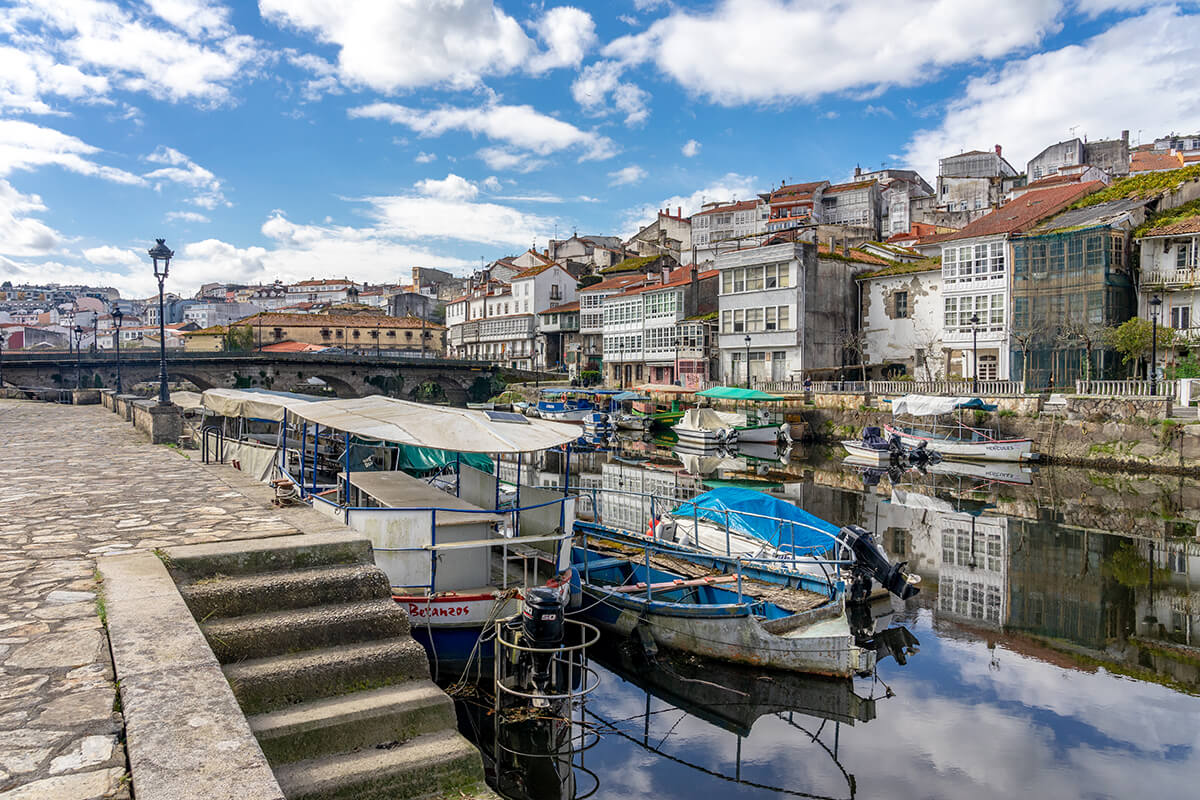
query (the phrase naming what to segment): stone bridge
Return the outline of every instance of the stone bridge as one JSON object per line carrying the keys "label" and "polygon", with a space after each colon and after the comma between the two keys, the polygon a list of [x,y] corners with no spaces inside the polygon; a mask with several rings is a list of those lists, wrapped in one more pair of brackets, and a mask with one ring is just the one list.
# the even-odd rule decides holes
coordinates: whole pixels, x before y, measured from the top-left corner
{"label": "stone bridge", "polygon": [[[455,405],[485,400],[499,389],[499,380],[514,381],[534,380],[534,374],[506,368],[487,362],[407,357],[309,353],[168,353],[167,370],[171,382],[186,380],[202,390],[212,388],[259,388],[316,394],[322,381],[337,397],[356,397],[377,394],[429,402],[445,401]],[[63,352],[21,353],[3,353],[3,378],[5,385],[74,388],[76,379],[76,358]],[[127,392],[140,382],[157,382],[159,373],[159,352],[141,349],[121,352],[122,386]],[[111,388],[116,386],[116,357],[112,351],[84,353],[78,361],[81,386]],[[543,379],[562,378],[543,373]]]}

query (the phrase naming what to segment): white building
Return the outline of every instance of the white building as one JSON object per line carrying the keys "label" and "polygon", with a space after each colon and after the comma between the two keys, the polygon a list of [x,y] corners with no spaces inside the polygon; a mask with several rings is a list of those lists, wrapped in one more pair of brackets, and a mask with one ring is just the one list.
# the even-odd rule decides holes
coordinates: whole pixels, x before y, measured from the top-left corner
{"label": "white building", "polygon": [[883,169],[865,172],[856,167],[855,172],[855,180],[874,180],[879,182],[881,189],[881,210],[882,214],[881,237],[885,239],[893,235],[909,232],[913,218],[913,202],[919,198],[933,198],[934,190],[915,170]]}
{"label": "white building", "polygon": [[938,210],[953,212],[967,212],[972,220],[987,213],[1001,204],[1006,193],[1016,182],[1018,172],[1002,157],[1001,149],[998,144],[993,151],[970,151],[940,159],[936,204]]}
{"label": "white building", "polygon": [[647,276],[641,273],[616,276],[578,290],[578,298],[580,305],[579,330],[581,351],[586,362],[601,354],[603,345],[604,321],[603,303],[605,298],[644,283]]}
{"label": "white building", "polygon": [[659,211],[656,220],[643,228],[628,241],[625,246],[627,250],[640,257],[656,255],[670,255],[678,264],[690,264],[692,260],[692,227],[690,219],[683,217],[681,208],[673,217],[667,209]]}
{"label": "white building", "polygon": [[895,374],[906,374],[918,380],[936,380],[941,378],[944,365],[942,353],[942,295],[941,264],[934,259],[900,267],[888,267],[858,277],[862,307],[860,311],[860,330],[864,338],[864,361],[870,369],[869,374],[887,378]]}
{"label": "white building", "polygon": [[762,198],[730,203],[705,203],[700,212],[692,216],[692,243],[695,250],[697,264],[713,260],[719,251],[759,245],[766,232],[766,225],[770,207]]}
{"label": "white building", "polygon": [[287,302],[283,305],[293,305],[306,302],[335,304],[355,300],[359,288],[356,283],[347,279],[312,279],[293,284],[287,287]]}
{"label": "white building", "polygon": [[258,313],[263,309],[252,303],[200,303],[185,309],[183,313],[183,321],[194,323],[200,328],[206,328],[218,325],[227,325]]}
{"label": "white building", "polygon": [[820,223],[828,225],[836,225],[866,228],[872,232],[871,238],[879,240],[882,220],[882,197],[879,183],[872,178],[843,184],[831,185],[824,188],[821,200]]}
{"label": "white building", "polygon": [[836,369],[843,363],[842,338],[854,328],[855,308],[853,273],[863,267],[846,258],[819,258],[816,244],[786,243],[721,254],[715,264],[720,273],[719,317],[720,321],[718,341],[722,379],[727,383],[744,383],[747,379],[746,357],[748,352],[750,377],[754,380],[797,380],[807,371]]}
{"label": "white building", "polygon": [[1177,335],[1193,343],[1200,340],[1200,215],[1196,215],[1152,228],[1139,237],[1141,262],[1138,292],[1138,316],[1149,320],[1151,312],[1150,300],[1157,295],[1161,300],[1159,323],[1175,330]]}

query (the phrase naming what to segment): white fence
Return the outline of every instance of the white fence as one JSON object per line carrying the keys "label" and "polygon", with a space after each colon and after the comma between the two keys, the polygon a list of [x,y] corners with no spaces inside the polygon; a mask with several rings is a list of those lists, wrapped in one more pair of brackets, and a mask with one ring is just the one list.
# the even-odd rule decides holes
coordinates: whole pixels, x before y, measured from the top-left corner
{"label": "white fence", "polygon": [[797,393],[809,390],[820,393],[866,393],[888,395],[923,394],[956,396],[967,395],[1003,396],[1024,394],[1024,383],[1020,381],[980,381],[976,384],[970,381],[814,381],[807,388],[801,381],[755,381],[755,388],[768,392],[783,393]]}
{"label": "white fence", "polygon": [[1079,395],[1085,395],[1111,397],[1174,397],[1179,392],[1179,382],[1175,380],[1163,380],[1157,382],[1157,390],[1155,394],[1151,395],[1151,384],[1149,380],[1076,380],[1075,385],[1075,393]]}

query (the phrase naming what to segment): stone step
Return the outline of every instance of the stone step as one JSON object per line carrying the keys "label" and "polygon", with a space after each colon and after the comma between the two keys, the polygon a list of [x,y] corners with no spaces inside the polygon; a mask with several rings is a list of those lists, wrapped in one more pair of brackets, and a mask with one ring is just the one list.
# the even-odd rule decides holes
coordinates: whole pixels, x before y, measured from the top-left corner
{"label": "stone step", "polygon": [[193,615],[200,620],[298,608],[327,604],[390,597],[390,587],[386,575],[374,565],[352,564],[294,571],[266,573],[231,577],[212,577],[182,584],[180,591]]}
{"label": "stone step", "polygon": [[224,665],[223,670],[244,712],[248,715],[281,708],[311,700],[400,683],[415,679],[428,679],[430,674],[425,649],[409,635],[375,642],[346,645],[250,660]]}
{"label": "stone step", "polygon": [[270,612],[213,620],[201,624],[201,629],[221,664],[373,640],[379,640],[408,635],[410,631],[408,616],[390,597],[362,601]]}
{"label": "stone step", "polygon": [[276,777],[288,800],[383,800],[437,796],[460,796],[460,792],[473,797],[472,791],[483,786],[482,762],[477,751],[465,738],[452,730],[441,733],[423,735],[397,746],[370,747],[351,753],[287,764],[276,768]]}
{"label": "stone step", "polygon": [[370,542],[359,533],[325,533],[218,542],[165,548],[163,556],[177,581],[195,580],[217,576],[227,576],[306,569],[324,566],[373,563]]}
{"label": "stone step", "polygon": [[423,734],[451,730],[456,726],[456,720],[452,700],[431,680],[414,680],[402,684],[304,703],[284,709],[249,717],[249,724],[264,752],[273,766],[345,752],[385,743],[404,742]]}

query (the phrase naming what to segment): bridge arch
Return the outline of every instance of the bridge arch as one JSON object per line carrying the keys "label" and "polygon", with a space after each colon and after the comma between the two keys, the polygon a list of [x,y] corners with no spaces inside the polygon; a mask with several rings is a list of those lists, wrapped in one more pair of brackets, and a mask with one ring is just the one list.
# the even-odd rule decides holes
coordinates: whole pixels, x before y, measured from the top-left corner
{"label": "bridge arch", "polygon": [[322,372],[318,372],[311,375],[325,382],[333,391],[337,398],[354,398],[363,396],[363,391],[353,385],[349,382],[341,378]]}

